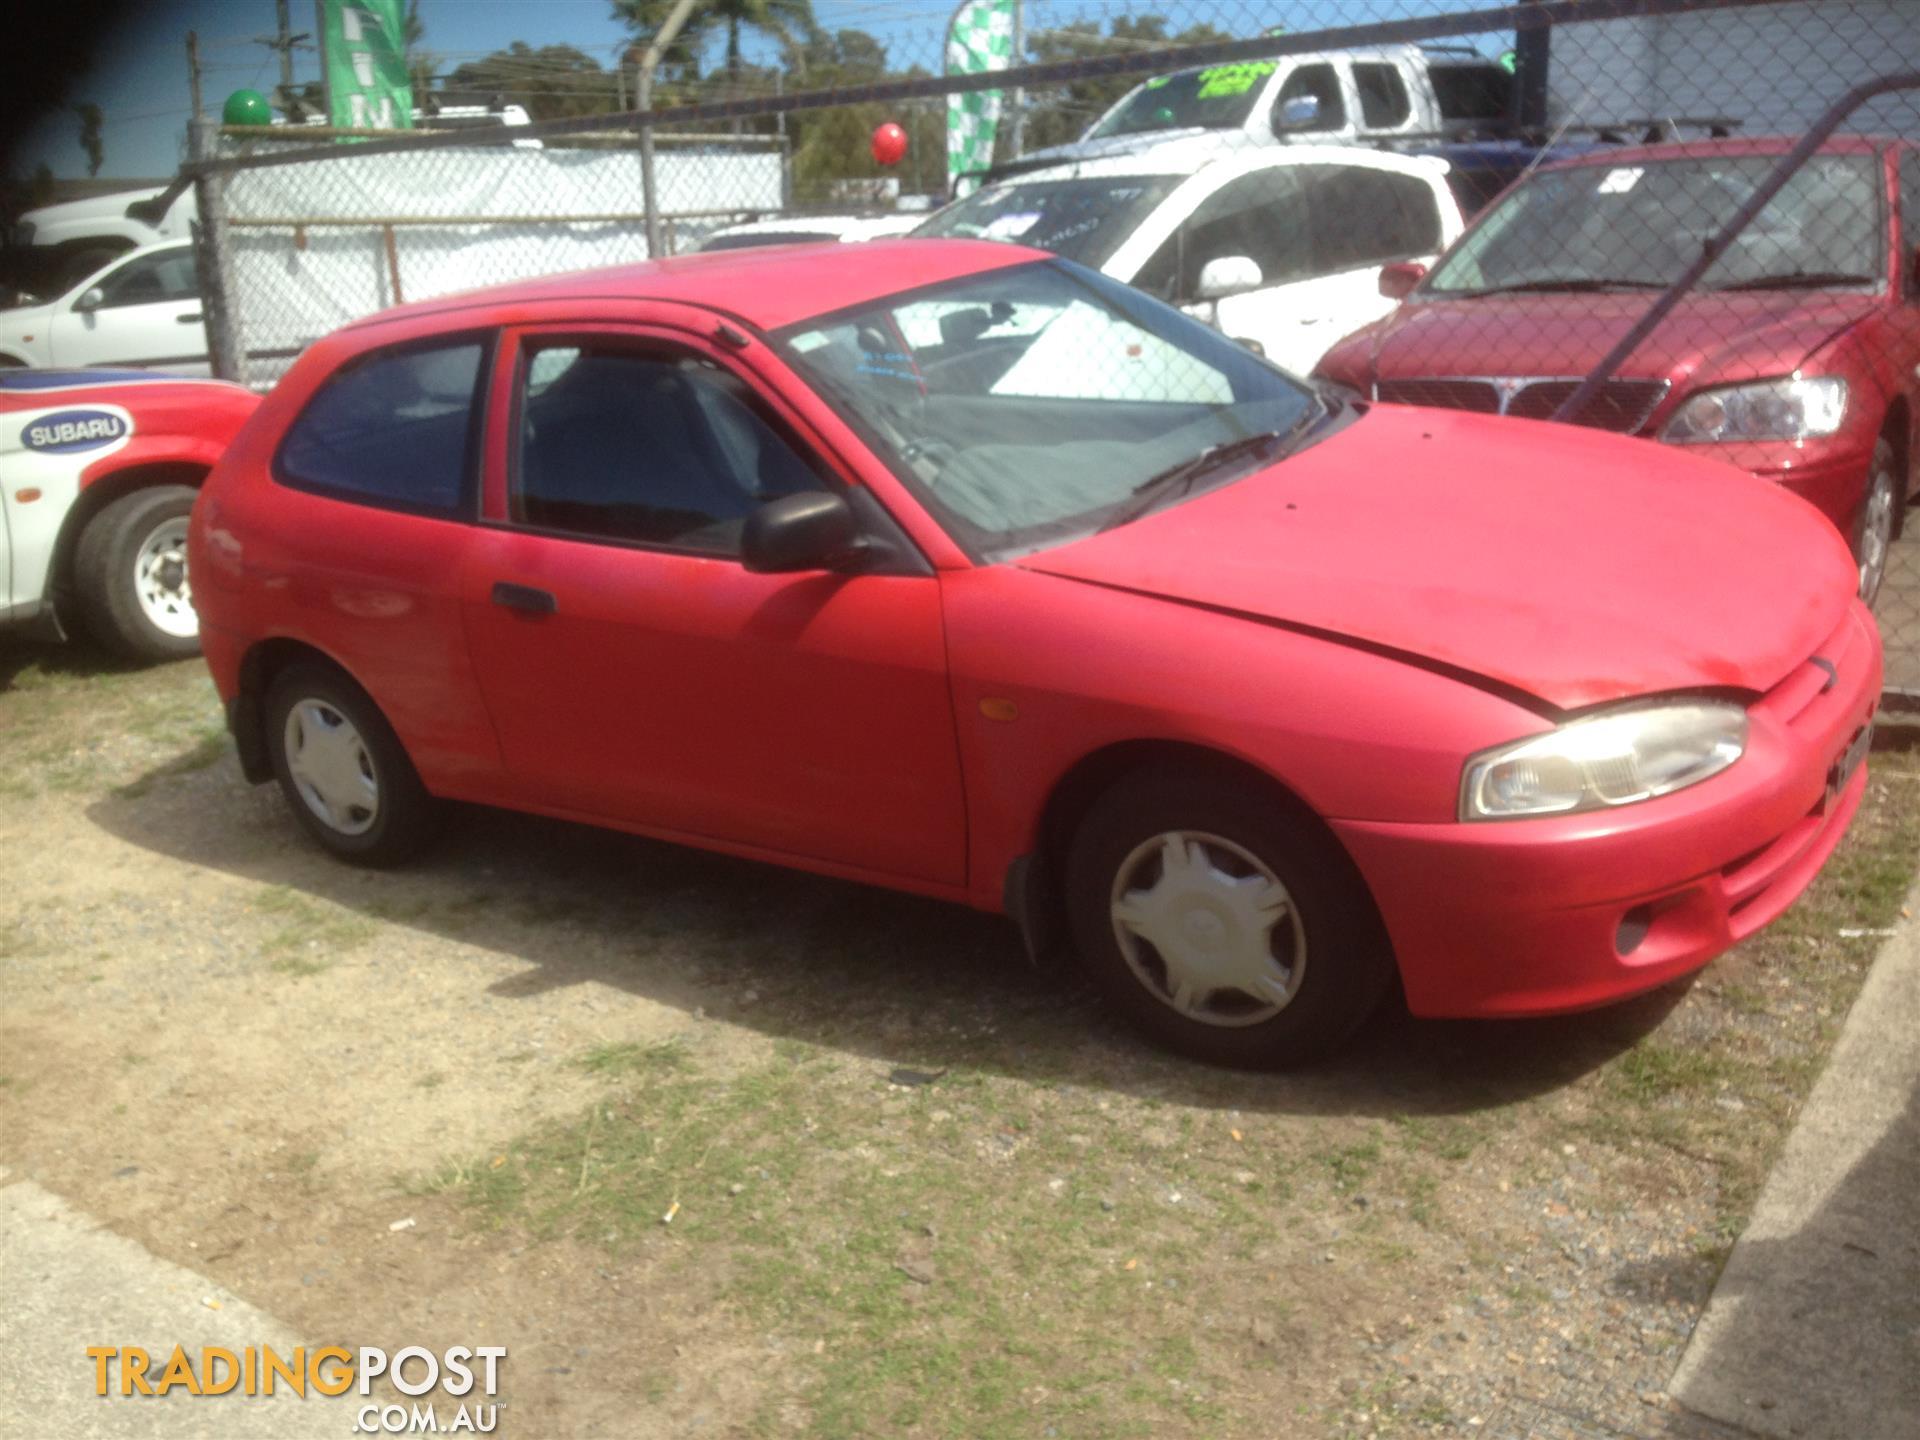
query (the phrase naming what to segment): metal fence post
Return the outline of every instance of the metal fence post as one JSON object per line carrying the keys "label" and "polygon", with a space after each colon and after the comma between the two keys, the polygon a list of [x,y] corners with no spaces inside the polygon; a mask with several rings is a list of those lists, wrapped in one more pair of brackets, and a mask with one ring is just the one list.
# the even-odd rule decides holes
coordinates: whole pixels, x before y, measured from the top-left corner
{"label": "metal fence post", "polygon": [[217,378],[246,384],[246,357],[240,345],[232,298],[235,294],[230,246],[231,235],[225,208],[225,176],[211,165],[218,155],[217,122],[196,113],[189,125],[190,153],[195,168],[194,187],[199,219],[195,255],[211,371]]}
{"label": "metal fence post", "polygon": [[642,58],[637,79],[636,105],[642,115],[640,130],[640,149],[643,201],[649,258],[661,257],[663,241],[660,228],[655,179],[652,108],[654,79],[658,66],[690,15],[695,0],[676,0],[676,4],[650,42]]}

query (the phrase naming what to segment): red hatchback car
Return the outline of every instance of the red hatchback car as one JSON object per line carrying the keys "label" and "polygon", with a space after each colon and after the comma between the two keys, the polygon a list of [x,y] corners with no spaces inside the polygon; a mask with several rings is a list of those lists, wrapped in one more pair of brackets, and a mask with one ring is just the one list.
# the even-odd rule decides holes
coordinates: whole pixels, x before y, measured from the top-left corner
{"label": "red hatchback car", "polygon": [[[303,826],[340,857],[384,864],[417,846],[443,798],[564,816],[1010,913],[1037,950],[1068,934],[1107,995],[1154,1034],[1191,1054],[1235,1064],[1284,1064],[1338,1042],[1398,977],[1419,1015],[1519,1015],[1594,1006],[1683,976],[1785,909],[1835,848],[1859,801],[1881,649],[1843,544],[1808,507],[1725,468],[1599,434],[1332,400],[1167,306],[1064,260],[989,242],[903,241],[733,252],[546,280],[410,306],[352,326],[311,347],[233,444],[195,510],[191,557],[207,655],[250,779],[277,778]],[[1754,558],[1786,550],[1808,557],[1788,573]]]}
{"label": "red hatchback car", "polygon": [[[1603,389],[1579,423],[1652,438],[1733,464],[1805,497],[1827,515],[1853,548],[1863,598],[1874,601],[1915,483],[1916,426],[1920,424],[1920,153],[1903,142],[1852,136],[1832,141],[1805,164]],[[1316,373],[1383,401],[1548,419],[1795,143],[1792,139],[1748,139],[1612,148],[1543,169],[1513,187],[1426,273],[1418,266],[1392,267],[1381,288],[1408,298],[1393,314],[1342,341],[1322,359]]]}

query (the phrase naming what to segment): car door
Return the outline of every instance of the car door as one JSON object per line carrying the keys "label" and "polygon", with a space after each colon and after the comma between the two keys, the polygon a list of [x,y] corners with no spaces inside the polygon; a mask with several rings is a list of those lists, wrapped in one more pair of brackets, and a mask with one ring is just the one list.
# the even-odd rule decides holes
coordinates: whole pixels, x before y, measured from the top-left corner
{"label": "car door", "polygon": [[[849,488],[800,420],[767,384],[682,332],[576,327],[514,333],[492,420],[487,513],[463,587],[469,642],[510,782],[526,803],[690,840],[701,840],[944,888],[964,882],[965,819],[937,580],[902,535],[894,563],[866,573],[750,574],[738,556],[744,518],[766,500],[801,490]],[[848,491],[875,527],[891,524],[863,491]]]}
{"label": "car door", "polygon": [[192,251],[188,245],[135,255],[98,275],[75,296],[61,301],[50,326],[52,364],[64,367],[131,365],[182,374],[208,374],[207,341]]}
{"label": "car door", "polygon": [[1339,339],[1389,312],[1395,303],[1379,294],[1380,269],[1392,261],[1418,259],[1430,263],[1443,245],[1440,200],[1433,185],[1422,176],[1370,166],[1337,164],[1296,167],[1293,204],[1299,217],[1281,271],[1262,270],[1270,284],[1219,300],[1216,323],[1227,335],[1257,338],[1276,362],[1305,375]]}
{"label": "car door", "polygon": [[[1920,427],[1920,148],[1902,143],[1896,151],[1898,197],[1897,214],[1898,231],[1894,271],[1896,284],[1887,318],[1886,341],[1881,348],[1889,359],[1894,390],[1908,397],[1909,427]],[[1910,428],[1907,455],[1919,453],[1914,444],[1920,437],[1920,428]]]}

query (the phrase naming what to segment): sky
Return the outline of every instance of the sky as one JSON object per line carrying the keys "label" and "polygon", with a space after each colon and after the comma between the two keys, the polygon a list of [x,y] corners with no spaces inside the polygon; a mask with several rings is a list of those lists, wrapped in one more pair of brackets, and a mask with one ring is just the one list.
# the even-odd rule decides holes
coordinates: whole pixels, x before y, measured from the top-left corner
{"label": "sky", "polygon": [[[274,0],[146,0],[127,7],[122,23],[85,71],[74,77],[67,101],[99,103],[104,113],[104,178],[170,177],[183,157],[190,105],[185,36],[190,29],[200,36],[205,104],[215,112],[235,88],[271,89],[278,79],[278,57],[255,39],[275,32]],[[521,40],[532,46],[570,44],[609,65],[629,34],[612,16],[609,0],[420,0],[424,48],[440,59],[443,71]],[[1475,7],[1474,0],[1027,0],[1028,30],[1077,19],[1130,13],[1166,15],[1173,32],[1203,20],[1238,36],[1254,35],[1277,23],[1294,31]],[[894,63],[935,65],[953,0],[815,0],[816,19],[824,28],[864,28],[888,45]],[[87,174],[77,118],[67,110],[50,116],[10,146],[9,161],[17,173],[29,173],[43,161],[62,179]],[[291,0],[293,30],[312,30],[315,10],[309,0]],[[310,50],[296,55],[296,81],[318,77],[318,59]]]}

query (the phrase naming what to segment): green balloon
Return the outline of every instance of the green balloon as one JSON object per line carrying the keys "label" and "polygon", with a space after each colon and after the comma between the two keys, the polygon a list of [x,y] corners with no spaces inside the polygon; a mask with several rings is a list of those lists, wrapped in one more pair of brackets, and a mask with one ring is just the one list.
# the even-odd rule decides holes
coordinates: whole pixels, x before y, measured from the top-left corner
{"label": "green balloon", "polygon": [[230,94],[224,105],[222,115],[223,124],[233,126],[266,126],[272,123],[272,112],[267,100],[258,91],[250,89],[239,89]]}

